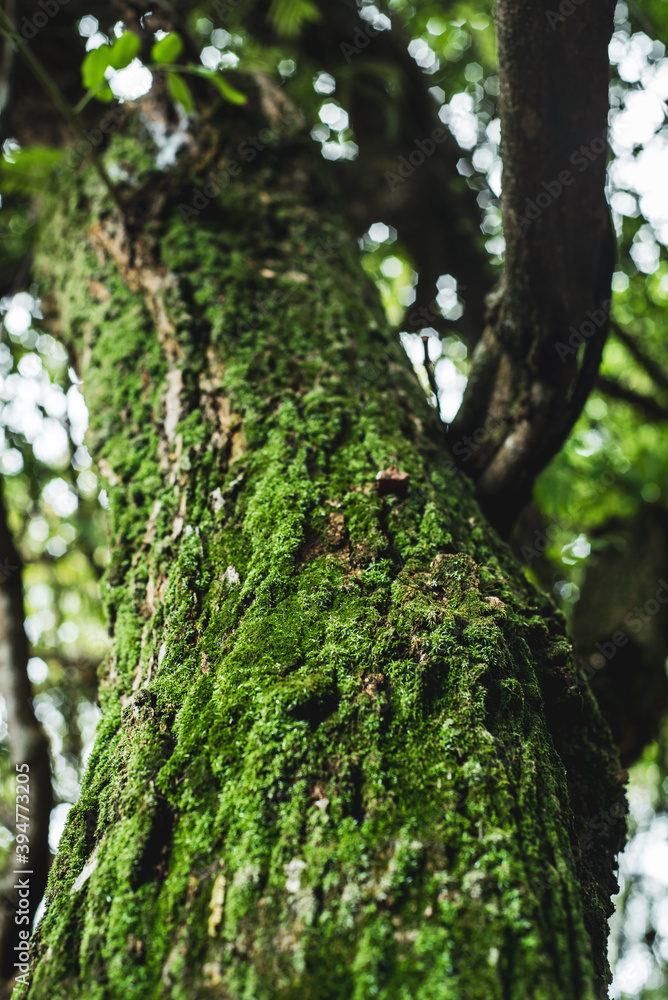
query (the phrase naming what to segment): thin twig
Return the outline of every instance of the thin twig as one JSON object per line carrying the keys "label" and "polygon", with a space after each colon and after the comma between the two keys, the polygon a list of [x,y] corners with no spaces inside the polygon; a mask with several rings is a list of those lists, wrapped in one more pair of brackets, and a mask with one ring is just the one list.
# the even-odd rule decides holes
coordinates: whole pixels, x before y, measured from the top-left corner
{"label": "thin twig", "polygon": [[657,402],[653,397],[647,396],[606,376],[599,375],[596,381],[597,386],[600,391],[613,398],[627,403],[643,411],[654,420],[662,421],[668,421],[668,408]]}
{"label": "thin twig", "polygon": [[423,334],[421,337],[424,348],[424,358],[423,363],[427,374],[428,384],[436,399],[436,405],[440,412],[439,401],[439,394],[438,385],[435,376],[434,366],[430,359],[429,355],[428,344],[430,337]]}
{"label": "thin twig", "polygon": [[636,337],[617,323],[612,320],[611,325],[613,332],[645,370],[650,377],[662,388],[668,390],[668,372],[663,369],[660,364],[649,355],[645,348],[641,347]]}
{"label": "thin twig", "polygon": [[627,0],[628,5],[640,24],[652,39],[657,39],[659,34],[655,25],[644,11],[643,12],[633,0]]}

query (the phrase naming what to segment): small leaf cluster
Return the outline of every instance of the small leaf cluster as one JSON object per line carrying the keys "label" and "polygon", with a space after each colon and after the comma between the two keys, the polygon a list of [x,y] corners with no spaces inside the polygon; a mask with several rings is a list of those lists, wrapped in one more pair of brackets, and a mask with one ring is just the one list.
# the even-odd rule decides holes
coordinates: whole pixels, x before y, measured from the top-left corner
{"label": "small leaf cluster", "polygon": [[[193,94],[183,75],[189,74],[204,77],[214,86],[222,98],[232,104],[241,105],[246,102],[246,96],[236,89],[217,71],[193,64],[182,65],[177,62],[184,49],[183,40],[178,32],[173,31],[156,41],[151,48],[151,61],[147,68],[154,72],[165,72],[168,90],[174,102],[190,116],[196,109]],[[107,81],[109,69],[117,71],[128,67],[141,51],[141,39],[133,31],[125,31],[110,45],[105,43],[87,53],[81,68],[82,82],[86,90],[86,94],[75,110],[79,111],[92,98],[108,103],[114,99],[114,94]]]}

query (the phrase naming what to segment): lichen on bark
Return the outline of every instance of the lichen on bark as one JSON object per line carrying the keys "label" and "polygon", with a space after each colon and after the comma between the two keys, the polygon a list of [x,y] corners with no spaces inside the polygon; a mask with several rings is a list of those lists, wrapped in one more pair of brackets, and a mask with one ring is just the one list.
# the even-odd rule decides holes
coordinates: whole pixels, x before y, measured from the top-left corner
{"label": "lichen on bark", "polygon": [[[186,219],[202,162],[223,172],[238,141],[262,125],[257,111],[232,111],[211,148],[205,139],[176,168],[158,173],[137,120],[115,136],[105,157],[128,177],[126,220],[111,210],[90,171],[65,176],[43,200],[35,270],[51,324],[75,351],[91,416],[90,445],[109,483],[113,551],[104,592],[115,649],[101,676],[102,720],[79,800],[72,810],[50,878],[46,911],[37,931],[31,985],[16,996],[40,998],[368,998],[428,1000],[599,997],[606,979],[605,920],[612,884],[612,855],[624,830],[615,752],[590,696],[568,681],[573,675],[563,621],[549,600],[534,590],[479,512],[470,487],[446,456],[435,417],[391,333],[307,141],[284,129],[197,215]],[[411,475],[407,496],[378,494],[375,475],[393,464]],[[585,845],[591,819],[606,820]]]}

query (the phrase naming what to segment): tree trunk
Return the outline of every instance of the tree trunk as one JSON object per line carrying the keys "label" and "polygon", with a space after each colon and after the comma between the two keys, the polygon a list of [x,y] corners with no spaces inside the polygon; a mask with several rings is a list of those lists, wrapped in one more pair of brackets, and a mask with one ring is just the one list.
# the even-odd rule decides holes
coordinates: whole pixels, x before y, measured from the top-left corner
{"label": "tree trunk", "polygon": [[104,159],[112,175],[127,178],[123,220],[92,173],[67,172],[45,200],[35,266],[48,323],[76,354],[91,418],[90,444],[109,483],[113,533],[105,596],[115,648],[101,678],[102,721],[79,801],[72,810],[50,878],[46,911],[36,935],[33,970],[18,995],[37,998],[389,998],[486,1000],[607,996],[606,922],[624,810],[616,753],[591,697],[575,683],[564,623],[548,599],[535,591],[478,510],[469,485],[446,456],[436,418],[388,326],[310,147],[264,94],[192,138],[182,166],[159,173],[138,115],[118,130]]}

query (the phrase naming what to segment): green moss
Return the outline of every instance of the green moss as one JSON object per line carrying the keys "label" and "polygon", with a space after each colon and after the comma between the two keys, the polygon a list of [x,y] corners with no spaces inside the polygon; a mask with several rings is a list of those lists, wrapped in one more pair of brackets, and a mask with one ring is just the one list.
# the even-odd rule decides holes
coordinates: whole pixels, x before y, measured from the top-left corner
{"label": "green moss", "polygon": [[[194,222],[183,223],[178,204],[187,201],[193,178],[174,176],[159,218],[147,221],[154,276],[170,274],[160,294],[174,342],[160,345],[146,296],[122,285],[113,260],[97,258],[85,238],[90,219],[73,183],[45,206],[38,269],[44,293],[53,298],[79,349],[95,449],[109,471],[114,537],[105,594],[116,645],[102,684],[103,722],[78,805],[72,810],[50,881],[47,910],[38,930],[32,986],[19,995],[40,998],[363,998],[427,1000],[592,997],[605,976],[603,912],[609,888],[588,858],[575,863],[570,844],[592,814],[618,800],[610,742],[591,701],[570,689],[564,626],[547,600],[534,592],[475,507],[470,488],[445,462],[439,430],[406,360],[398,362],[377,301],[366,284],[355,247],[313,176],[310,151],[267,151]],[[379,496],[374,477],[392,462],[411,474],[408,496]],[[91,301],[90,280],[113,293],[103,305]],[[80,888],[72,887],[95,849],[97,865]],[[609,872],[612,843],[600,841],[597,857]],[[109,156],[128,154],[123,137]]]}

